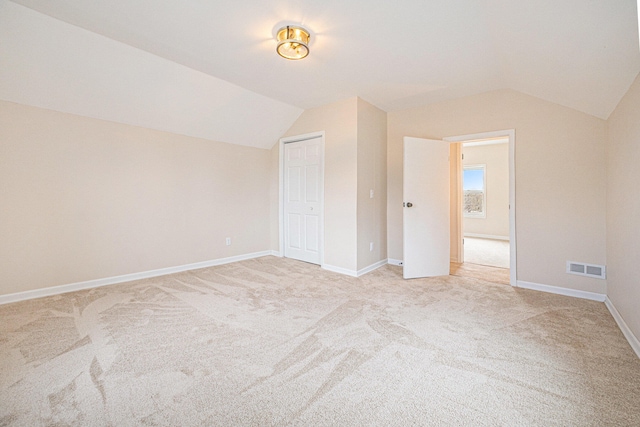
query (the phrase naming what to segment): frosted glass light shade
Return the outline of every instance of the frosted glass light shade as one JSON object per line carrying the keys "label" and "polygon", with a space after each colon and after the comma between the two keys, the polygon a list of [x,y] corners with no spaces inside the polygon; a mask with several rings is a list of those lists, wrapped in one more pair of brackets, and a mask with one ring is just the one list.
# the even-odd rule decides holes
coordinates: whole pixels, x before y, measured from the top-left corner
{"label": "frosted glass light shade", "polygon": [[309,32],[303,28],[294,26],[286,26],[277,31],[277,39],[278,43],[277,48],[277,53],[284,58],[292,60],[304,59],[309,53],[308,45],[310,38]]}

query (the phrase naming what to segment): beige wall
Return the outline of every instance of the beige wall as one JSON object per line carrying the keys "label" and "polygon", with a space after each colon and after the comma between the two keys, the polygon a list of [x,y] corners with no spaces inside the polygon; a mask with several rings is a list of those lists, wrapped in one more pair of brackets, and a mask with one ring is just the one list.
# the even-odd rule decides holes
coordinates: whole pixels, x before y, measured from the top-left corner
{"label": "beige wall", "polygon": [[640,168],[638,162],[640,158],[640,76],[638,76],[608,121],[607,174],[607,268],[608,296],[636,337],[640,340],[640,312],[638,308],[640,297],[640,201],[638,186],[640,179]]}
{"label": "beige wall", "polygon": [[[269,151],[215,142],[0,101],[0,254],[0,295],[211,260],[269,249],[269,184],[267,179],[269,167]],[[225,246],[225,237],[232,237],[232,246]]]}
{"label": "beige wall", "polygon": [[[385,112],[358,98],[357,103],[357,127],[358,131],[357,154],[358,191],[357,210],[357,233],[358,245],[357,268],[360,270],[387,258],[387,224],[386,211],[387,207],[386,192],[386,156],[387,120]],[[370,198],[370,190],[374,190],[374,197]],[[370,251],[370,243],[373,243],[373,251]]]}
{"label": "beige wall", "polygon": [[486,165],[486,218],[463,217],[464,233],[471,233],[509,238],[509,143],[463,147],[464,160],[462,165]]}
{"label": "beige wall", "polygon": [[[325,163],[324,186],[325,190],[324,219],[324,264],[353,271],[357,269],[357,121],[357,99],[356,97],[305,111],[282,137],[300,135],[325,130]],[[278,237],[279,232],[278,215],[278,161],[279,143],[272,148],[271,161],[272,172],[271,177],[271,222],[272,228],[271,245],[274,250],[279,246]]]}
{"label": "beige wall", "polygon": [[[295,136],[321,131],[325,131],[325,152],[324,263],[329,268],[336,267],[353,273],[386,258],[387,245],[386,154],[386,113],[361,99],[356,97],[305,111],[283,137]],[[278,192],[279,184],[279,143],[271,151],[271,247],[277,251],[279,244]],[[369,198],[370,189],[374,189],[374,199]],[[369,242],[374,242],[374,251],[369,250]]]}
{"label": "beige wall", "polygon": [[599,293],[606,293],[606,282],[602,280],[565,274],[566,260],[605,264],[605,154],[606,122],[592,116],[511,90],[500,90],[456,100],[388,113],[388,257],[402,260],[402,136],[409,136],[440,139],[446,137],[509,129],[516,129],[516,178],[517,268],[518,280]]}

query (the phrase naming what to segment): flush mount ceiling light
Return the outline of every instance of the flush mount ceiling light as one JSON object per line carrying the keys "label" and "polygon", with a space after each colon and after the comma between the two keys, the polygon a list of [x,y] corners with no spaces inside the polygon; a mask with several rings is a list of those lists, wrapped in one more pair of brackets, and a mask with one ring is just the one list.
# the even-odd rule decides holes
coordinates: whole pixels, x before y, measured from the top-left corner
{"label": "flush mount ceiling light", "polygon": [[297,60],[305,58],[309,54],[309,50],[308,46],[310,38],[309,32],[305,28],[294,26],[287,26],[278,30],[277,35],[277,53],[285,59],[293,60]]}

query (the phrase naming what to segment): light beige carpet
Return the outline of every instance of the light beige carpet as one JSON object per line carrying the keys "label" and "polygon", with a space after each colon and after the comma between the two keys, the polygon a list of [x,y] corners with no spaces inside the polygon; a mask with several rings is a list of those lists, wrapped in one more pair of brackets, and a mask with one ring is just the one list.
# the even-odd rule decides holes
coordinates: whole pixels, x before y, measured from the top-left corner
{"label": "light beige carpet", "polygon": [[293,426],[399,426],[420,425],[453,426],[640,426],[640,360],[635,356],[603,304],[525,290],[460,276],[402,281],[400,267],[386,266],[357,279],[325,271],[315,266],[291,260],[268,257],[223,266],[0,306],[0,425],[33,426],[56,425]]}
{"label": "light beige carpet", "polygon": [[450,262],[450,275],[454,276],[458,276],[478,279],[495,283],[499,283],[507,285],[510,285],[510,270],[507,268],[501,268],[465,262],[466,263],[458,263]]}
{"label": "light beige carpet", "polygon": [[510,268],[510,242],[502,240],[489,239],[469,237],[464,236],[464,262],[488,266],[503,268]]}

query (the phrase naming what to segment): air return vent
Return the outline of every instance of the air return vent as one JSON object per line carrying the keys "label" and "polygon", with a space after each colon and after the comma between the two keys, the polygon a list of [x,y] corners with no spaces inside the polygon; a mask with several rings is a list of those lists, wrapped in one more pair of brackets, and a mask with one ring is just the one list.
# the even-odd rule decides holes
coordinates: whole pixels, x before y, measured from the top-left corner
{"label": "air return vent", "polygon": [[566,268],[566,272],[570,274],[574,274],[596,278],[605,279],[606,277],[606,270],[605,266],[574,262],[570,261],[567,261]]}

